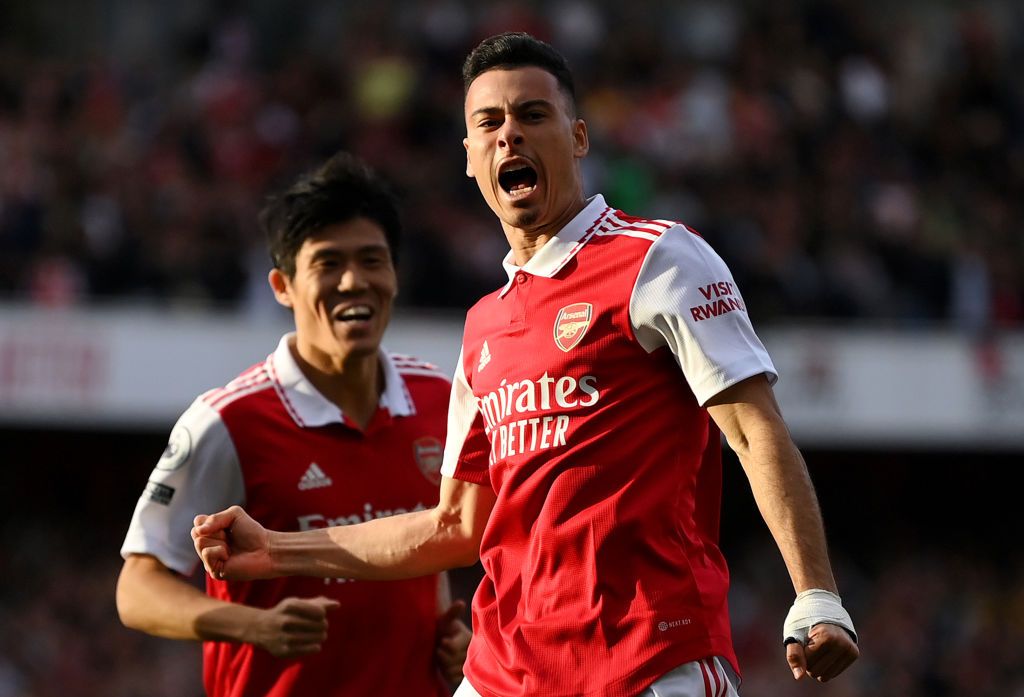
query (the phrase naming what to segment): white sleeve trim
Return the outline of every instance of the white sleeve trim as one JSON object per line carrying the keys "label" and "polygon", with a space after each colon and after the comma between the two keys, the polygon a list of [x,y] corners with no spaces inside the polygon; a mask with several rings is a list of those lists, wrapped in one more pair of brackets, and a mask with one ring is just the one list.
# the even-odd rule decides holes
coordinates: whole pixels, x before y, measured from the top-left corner
{"label": "white sleeve trim", "polygon": [[122,558],[136,553],[153,555],[169,568],[189,576],[198,563],[190,535],[193,518],[200,513],[213,513],[234,504],[245,504],[244,484],[237,453],[229,433],[218,412],[198,398],[179,419],[171,433],[167,449],[157,463],[138,502],[121,550]]}
{"label": "white sleeve trim", "polygon": [[453,478],[471,428],[476,418],[476,401],[464,372],[463,350],[461,348],[453,379],[448,413],[447,432],[441,470],[442,476]]}
{"label": "white sleeve trim", "polygon": [[667,230],[651,245],[638,275],[630,302],[630,319],[638,342],[650,353],[664,345],[671,351],[701,406],[724,389],[754,375],[765,374],[773,385],[778,375],[767,352],[751,326],[744,301],[726,265],[705,241],[681,225]]}

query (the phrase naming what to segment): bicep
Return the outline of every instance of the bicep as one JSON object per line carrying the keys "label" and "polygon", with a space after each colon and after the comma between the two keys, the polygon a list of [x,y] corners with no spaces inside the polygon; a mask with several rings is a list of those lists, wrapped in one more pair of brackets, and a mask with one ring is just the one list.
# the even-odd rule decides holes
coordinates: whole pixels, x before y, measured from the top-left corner
{"label": "bicep", "polygon": [[721,391],[709,399],[706,406],[709,414],[727,438],[731,447],[742,457],[751,448],[751,443],[769,437],[774,439],[783,437],[789,440],[789,435],[767,376],[763,373],[745,379]]}
{"label": "bicep", "polygon": [[127,625],[142,628],[147,618],[166,612],[181,603],[182,593],[192,594],[200,592],[188,580],[175,572],[153,555],[132,553],[127,555],[117,581],[116,592],[116,603],[120,617]]}

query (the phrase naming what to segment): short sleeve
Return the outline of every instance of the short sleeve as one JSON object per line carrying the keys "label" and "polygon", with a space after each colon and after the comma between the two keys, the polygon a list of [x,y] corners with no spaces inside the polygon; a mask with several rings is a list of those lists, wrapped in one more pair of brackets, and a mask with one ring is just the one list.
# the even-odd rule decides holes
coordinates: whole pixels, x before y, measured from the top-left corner
{"label": "short sleeve", "polygon": [[447,433],[441,471],[443,476],[482,485],[490,485],[489,472],[489,462],[490,446],[488,438],[484,430],[482,417],[476,405],[476,400],[468,383],[463,365],[463,355],[461,350],[453,379],[449,405]]}
{"label": "short sleeve", "polygon": [[216,512],[235,504],[244,504],[244,485],[237,454],[227,429],[217,412],[200,398],[196,400],[180,418],[171,432],[167,447],[152,472],[137,505],[121,550],[122,558],[137,553],[153,555],[169,568],[186,575],[191,574],[198,561],[190,535],[195,514]]}
{"label": "short sleeve", "polygon": [[702,238],[678,224],[664,233],[651,245],[637,278],[630,302],[630,317],[637,340],[649,353],[665,345],[671,350],[695,396],[702,405],[727,387],[754,375],[765,374],[773,384],[777,379],[777,373],[767,351],[753,330],[743,299],[725,263]]}

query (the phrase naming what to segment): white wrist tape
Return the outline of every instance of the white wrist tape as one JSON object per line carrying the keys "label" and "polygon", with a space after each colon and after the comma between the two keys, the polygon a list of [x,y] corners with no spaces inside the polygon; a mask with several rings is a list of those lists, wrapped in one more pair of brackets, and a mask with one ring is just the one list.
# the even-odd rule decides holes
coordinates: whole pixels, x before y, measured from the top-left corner
{"label": "white wrist tape", "polygon": [[815,625],[824,623],[836,625],[846,630],[856,642],[857,636],[850,615],[843,607],[840,597],[834,593],[821,589],[811,589],[798,594],[785,620],[783,634],[784,643],[798,641],[803,644],[807,643],[809,631]]}

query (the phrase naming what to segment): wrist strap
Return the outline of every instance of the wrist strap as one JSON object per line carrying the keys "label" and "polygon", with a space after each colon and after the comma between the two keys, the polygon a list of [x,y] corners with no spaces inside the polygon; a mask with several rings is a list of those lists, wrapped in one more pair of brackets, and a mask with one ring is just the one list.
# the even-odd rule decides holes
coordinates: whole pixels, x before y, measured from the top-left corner
{"label": "wrist strap", "polygon": [[846,630],[856,643],[857,637],[851,617],[842,605],[842,601],[837,594],[821,589],[809,589],[798,594],[785,620],[783,634],[784,644],[796,641],[806,645],[810,628],[818,624],[834,624]]}

